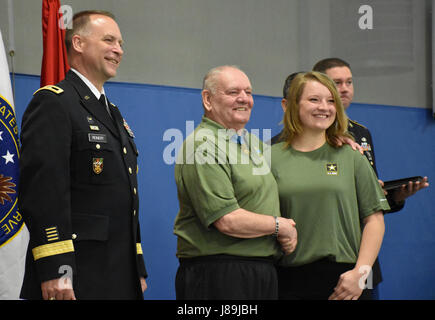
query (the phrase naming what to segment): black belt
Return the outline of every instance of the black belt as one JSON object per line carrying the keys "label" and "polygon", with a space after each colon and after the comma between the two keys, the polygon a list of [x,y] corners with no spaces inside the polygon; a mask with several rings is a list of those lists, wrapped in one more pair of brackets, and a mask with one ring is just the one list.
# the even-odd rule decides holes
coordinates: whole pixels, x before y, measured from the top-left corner
{"label": "black belt", "polygon": [[266,257],[252,257],[238,256],[222,254],[214,255],[201,256],[189,258],[179,258],[180,265],[186,265],[205,262],[215,262],[213,263],[220,262],[228,261],[239,262],[253,262],[268,263],[273,264],[274,260],[272,256]]}

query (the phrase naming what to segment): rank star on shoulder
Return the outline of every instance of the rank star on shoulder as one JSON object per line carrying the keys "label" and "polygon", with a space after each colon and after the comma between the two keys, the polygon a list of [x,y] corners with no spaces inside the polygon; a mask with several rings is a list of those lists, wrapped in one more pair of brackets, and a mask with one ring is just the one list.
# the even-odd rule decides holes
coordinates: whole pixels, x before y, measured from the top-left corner
{"label": "rank star on shoulder", "polygon": [[5,160],[5,164],[8,164],[10,162],[14,163],[14,162],[13,158],[14,154],[12,154],[8,151],[10,150],[7,150],[7,154],[2,156],[6,161]]}

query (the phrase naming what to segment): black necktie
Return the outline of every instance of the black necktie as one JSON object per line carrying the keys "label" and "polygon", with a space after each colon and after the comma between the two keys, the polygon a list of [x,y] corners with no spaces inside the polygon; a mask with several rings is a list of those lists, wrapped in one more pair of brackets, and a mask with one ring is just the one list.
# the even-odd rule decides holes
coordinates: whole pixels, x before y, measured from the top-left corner
{"label": "black necktie", "polygon": [[108,113],[111,118],[113,119],[113,117],[108,106],[106,102],[105,95],[103,94],[101,94],[99,100],[99,102],[103,105],[105,109]]}
{"label": "black necktie", "polygon": [[101,94],[99,100],[99,101],[107,110],[107,106],[105,96],[104,94]]}

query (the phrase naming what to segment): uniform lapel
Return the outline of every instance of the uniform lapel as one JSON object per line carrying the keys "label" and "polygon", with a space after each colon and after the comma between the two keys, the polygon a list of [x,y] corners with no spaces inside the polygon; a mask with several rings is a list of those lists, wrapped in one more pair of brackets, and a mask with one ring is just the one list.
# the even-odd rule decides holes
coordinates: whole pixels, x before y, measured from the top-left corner
{"label": "uniform lapel", "polygon": [[78,93],[81,99],[80,104],[86,109],[99,121],[110,131],[117,137],[119,137],[119,132],[110,116],[107,111],[96,98],[89,88],[86,85],[74,72],[70,70],[66,76],[66,80],[70,81]]}
{"label": "uniform lapel", "polygon": [[136,153],[137,149],[134,142],[133,141],[133,134],[131,130],[126,123],[119,110],[118,107],[114,105],[109,103],[112,115],[113,116],[118,127],[119,131],[121,135],[121,140],[123,144],[127,143],[127,139]]}
{"label": "uniform lapel", "polygon": [[[112,104],[108,101],[108,103],[110,107],[111,113],[116,123],[117,128],[121,133],[124,129],[122,128],[123,124],[123,118],[120,112],[117,107]],[[122,140],[125,140],[122,138],[126,135],[125,134],[121,134]]]}

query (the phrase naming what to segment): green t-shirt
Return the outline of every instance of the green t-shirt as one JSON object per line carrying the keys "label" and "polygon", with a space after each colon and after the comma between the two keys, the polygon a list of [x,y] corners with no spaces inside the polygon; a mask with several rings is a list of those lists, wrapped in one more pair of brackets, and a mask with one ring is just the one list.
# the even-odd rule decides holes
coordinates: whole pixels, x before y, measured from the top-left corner
{"label": "green t-shirt", "polygon": [[301,152],[291,148],[283,149],[284,141],[272,146],[272,163],[271,170],[278,184],[281,212],[284,217],[292,218],[296,223],[296,228],[298,232],[298,242],[296,250],[290,255],[282,258],[280,264],[284,266],[296,266],[310,263],[322,258],[328,258],[333,261],[345,263],[355,263],[358,256],[361,239],[361,223],[364,218],[380,210],[388,210],[389,207],[373,170],[366,158],[346,145],[340,148],[335,148],[326,143],[318,149],[310,152]]}
{"label": "green t-shirt", "polygon": [[217,123],[203,116],[202,122],[186,140],[179,152],[175,169],[175,178],[177,186],[180,209],[175,221],[174,232],[178,237],[177,250],[177,257],[186,258],[219,254],[253,257],[262,257],[277,256],[279,251],[276,239],[272,235],[249,239],[245,239],[228,236],[220,232],[213,226],[214,222],[226,214],[240,208],[260,214],[275,216],[280,216],[277,185],[263,154],[263,144],[255,135],[251,135],[245,130],[243,135],[244,139],[242,143],[238,143],[233,134]]}

